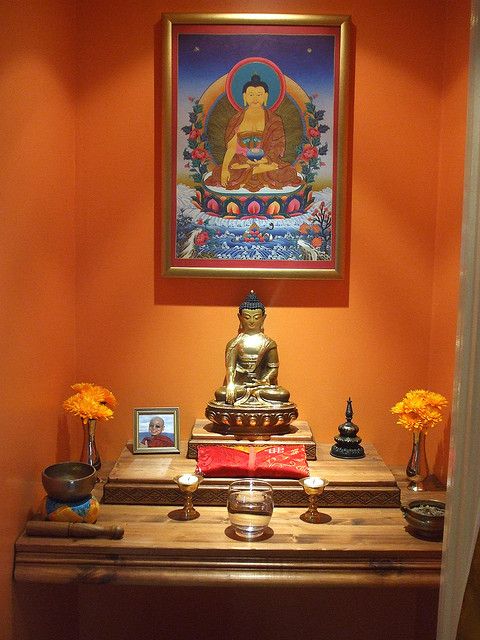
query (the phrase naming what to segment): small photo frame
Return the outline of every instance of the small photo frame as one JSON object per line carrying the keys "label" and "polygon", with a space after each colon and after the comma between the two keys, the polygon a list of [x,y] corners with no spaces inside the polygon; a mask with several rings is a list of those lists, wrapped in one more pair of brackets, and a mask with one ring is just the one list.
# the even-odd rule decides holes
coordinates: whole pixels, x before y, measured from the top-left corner
{"label": "small photo frame", "polygon": [[134,425],[133,454],[148,453],[180,453],[179,446],[179,408],[154,407],[156,408],[138,408],[134,409]]}

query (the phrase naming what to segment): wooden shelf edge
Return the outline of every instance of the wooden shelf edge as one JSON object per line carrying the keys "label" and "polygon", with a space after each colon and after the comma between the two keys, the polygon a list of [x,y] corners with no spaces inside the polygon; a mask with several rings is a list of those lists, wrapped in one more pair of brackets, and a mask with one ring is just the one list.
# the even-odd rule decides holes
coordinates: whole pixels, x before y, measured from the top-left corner
{"label": "wooden shelf edge", "polygon": [[240,562],[212,563],[193,562],[187,565],[183,562],[176,563],[171,561],[152,563],[152,560],[143,562],[138,560],[120,565],[114,561],[96,559],[92,561],[76,559],[72,561],[58,558],[54,561],[37,555],[33,558],[19,555],[16,560],[14,572],[14,581],[26,583],[58,583],[155,585],[172,586],[239,586],[243,584],[273,587],[347,587],[438,588],[440,580],[440,561],[398,562],[366,561],[358,562],[311,562],[303,566],[289,562],[250,563],[248,567]]}

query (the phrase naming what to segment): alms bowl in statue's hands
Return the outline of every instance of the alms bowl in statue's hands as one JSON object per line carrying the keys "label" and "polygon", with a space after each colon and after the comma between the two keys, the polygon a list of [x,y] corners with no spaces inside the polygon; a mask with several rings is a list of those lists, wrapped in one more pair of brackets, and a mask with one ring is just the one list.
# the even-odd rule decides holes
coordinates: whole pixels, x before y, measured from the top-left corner
{"label": "alms bowl in statue's hands", "polygon": [[51,498],[65,502],[74,502],[90,496],[97,481],[97,474],[95,468],[91,465],[81,462],[76,462],[63,462],[51,465],[42,472],[42,482],[47,495]]}
{"label": "alms bowl in statue's hands", "polygon": [[250,148],[252,149],[248,149],[246,154],[248,159],[255,161],[262,159],[265,154],[264,150],[260,148]]}
{"label": "alms bowl in statue's hands", "polygon": [[416,500],[411,502],[406,506],[401,507],[404,516],[413,533],[419,536],[433,540],[442,538],[443,534],[445,510],[445,503],[435,500]]}

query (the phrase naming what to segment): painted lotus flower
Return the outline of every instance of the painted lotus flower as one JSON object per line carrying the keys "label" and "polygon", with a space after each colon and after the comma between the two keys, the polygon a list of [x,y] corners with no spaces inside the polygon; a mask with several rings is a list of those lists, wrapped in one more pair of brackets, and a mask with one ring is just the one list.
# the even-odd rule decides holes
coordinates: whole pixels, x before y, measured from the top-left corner
{"label": "painted lotus flower", "polygon": [[192,129],[188,135],[188,137],[190,140],[194,140],[201,136],[201,130],[196,128],[192,128]]}
{"label": "painted lotus flower", "polygon": [[191,156],[194,159],[199,159],[197,160],[203,161],[207,159],[208,158],[208,154],[206,150],[205,149],[201,147],[197,147],[192,151]]}
{"label": "painted lotus flower", "polygon": [[209,235],[207,231],[201,231],[195,238],[194,240],[194,244],[198,246],[202,246],[206,244],[206,243],[209,239]]}
{"label": "painted lotus flower", "polygon": [[303,160],[307,160],[318,157],[318,149],[314,146],[310,144],[306,144],[308,145],[305,145],[302,152],[301,157]]}

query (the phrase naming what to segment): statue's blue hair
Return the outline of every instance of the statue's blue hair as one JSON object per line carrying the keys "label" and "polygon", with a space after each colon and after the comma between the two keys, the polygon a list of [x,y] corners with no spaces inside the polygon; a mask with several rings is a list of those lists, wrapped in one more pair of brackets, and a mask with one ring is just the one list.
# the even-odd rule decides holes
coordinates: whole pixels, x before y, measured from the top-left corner
{"label": "statue's blue hair", "polygon": [[253,290],[249,292],[249,293],[239,307],[239,313],[244,309],[253,310],[257,309],[261,309],[264,314],[265,312],[265,307],[261,301],[258,298]]}

